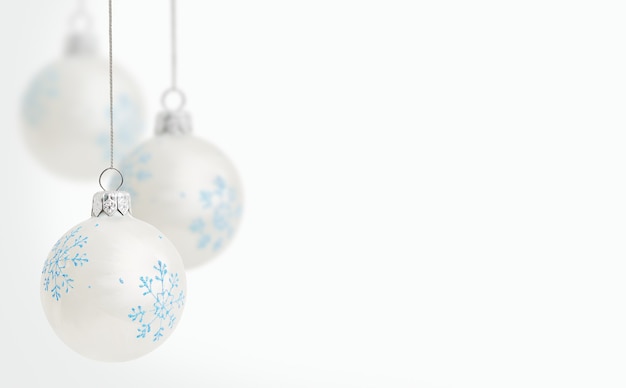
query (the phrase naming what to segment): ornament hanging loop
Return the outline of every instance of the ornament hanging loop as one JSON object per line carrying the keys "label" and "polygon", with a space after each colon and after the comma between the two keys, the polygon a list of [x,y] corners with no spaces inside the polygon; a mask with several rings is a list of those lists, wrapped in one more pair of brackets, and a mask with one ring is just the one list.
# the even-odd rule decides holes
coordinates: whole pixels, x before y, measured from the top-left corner
{"label": "ornament hanging loop", "polygon": [[85,10],[84,0],[79,0],[78,3],[77,8],[69,18],[68,23],[69,29],[74,33],[86,32],[92,30],[93,22],[91,15]]}
{"label": "ornament hanging loop", "polygon": [[161,98],[161,103],[164,110],[171,112],[180,112],[186,104],[186,95],[178,88],[177,65],[177,34],[176,11],[176,0],[170,0],[170,13],[171,35],[170,39],[171,49],[171,86],[169,89],[165,90]]}
{"label": "ornament hanging loop", "polygon": [[114,191],[118,191],[122,186],[124,182],[124,179],[122,173],[117,169],[113,167],[109,167],[105,169],[104,169],[100,175],[99,178],[99,184],[103,191],[111,191],[106,189],[105,189],[102,182],[102,179],[105,173],[109,171],[114,171],[118,173],[121,179],[120,183]]}
{"label": "ornament hanging loop", "polygon": [[179,89],[173,87],[166,90],[163,94],[161,98],[161,102],[162,106],[165,110],[172,111],[181,111],[186,103],[186,97],[184,93]]}

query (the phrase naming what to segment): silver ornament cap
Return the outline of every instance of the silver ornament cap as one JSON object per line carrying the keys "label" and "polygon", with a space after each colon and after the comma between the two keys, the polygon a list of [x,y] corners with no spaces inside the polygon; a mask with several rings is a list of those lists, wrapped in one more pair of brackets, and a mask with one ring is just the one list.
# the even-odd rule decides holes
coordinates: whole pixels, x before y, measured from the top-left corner
{"label": "silver ornament cap", "polygon": [[155,129],[155,135],[168,134],[189,134],[192,130],[190,114],[182,110],[164,110],[157,115]]}
{"label": "silver ornament cap", "polygon": [[125,216],[131,213],[131,197],[129,193],[124,191],[101,191],[94,194],[92,204],[92,217],[109,216]]}
{"label": "silver ornament cap", "polygon": [[94,35],[88,32],[75,32],[70,34],[66,39],[65,48],[65,55],[70,57],[83,56],[92,56],[96,54],[97,50],[97,41]]}

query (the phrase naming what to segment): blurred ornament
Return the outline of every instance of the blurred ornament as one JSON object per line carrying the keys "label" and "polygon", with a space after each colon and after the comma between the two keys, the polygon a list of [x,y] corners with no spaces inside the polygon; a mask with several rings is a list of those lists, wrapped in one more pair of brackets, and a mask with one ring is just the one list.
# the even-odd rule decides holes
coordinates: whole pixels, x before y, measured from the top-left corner
{"label": "blurred ornament", "polygon": [[[243,189],[237,172],[231,161],[215,146],[191,134],[191,126],[189,114],[183,110],[186,96],[176,86],[175,0],[171,0],[172,8],[172,85],[162,96],[163,111],[157,117],[156,136],[142,144],[123,161],[121,169],[126,179],[124,189],[133,194],[135,207],[134,214],[156,226],[169,236],[181,254],[186,268],[190,269],[205,263],[224,249],[233,237],[239,225],[243,204]],[[178,100],[177,106],[172,107],[172,100]]]}
{"label": "blurred ornament", "polygon": [[139,146],[120,166],[126,179],[125,190],[131,192],[134,198],[134,214],[159,228],[174,242],[182,256],[187,269],[198,266],[218,254],[232,238],[239,224],[242,208],[242,186],[235,168],[228,158],[216,147],[190,133],[189,117],[186,112],[166,111],[160,114],[157,121],[157,135]]}
{"label": "blurred ornament", "polygon": [[[95,38],[90,30],[91,20],[85,11],[80,2],[78,10],[70,20],[72,32],[68,37],[64,56],[43,69],[30,84],[24,97],[21,110],[22,127],[26,142],[35,157],[47,168],[57,174],[76,179],[88,178],[106,162],[108,155],[107,133],[109,101],[107,94],[109,69],[106,59],[96,54]],[[117,156],[126,155],[140,140],[144,127],[144,114],[140,92],[133,80],[124,70],[116,67],[116,88],[114,98],[114,107],[117,113],[115,122],[118,139]]]}
{"label": "blurred ornament", "polygon": [[[42,270],[40,291],[42,305],[47,318],[59,338],[75,351],[86,357],[101,361],[127,361],[149,353],[165,341],[176,327],[184,308],[187,287],[183,262],[174,245],[156,228],[131,216],[130,193],[119,191],[124,178],[114,165],[114,108],[111,103],[108,111],[110,128],[109,135],[110,166],[100,174],[100,185],[104,191],[96,193],[93,198],[91,218],[73,227],[58,240],[49,254]],[[109,0],[109,99],[113,99],[112,44],[112,0]],[[116,191],[106,191],[102,185],[102,177],[108,170],[120,173],[121,181]]]}

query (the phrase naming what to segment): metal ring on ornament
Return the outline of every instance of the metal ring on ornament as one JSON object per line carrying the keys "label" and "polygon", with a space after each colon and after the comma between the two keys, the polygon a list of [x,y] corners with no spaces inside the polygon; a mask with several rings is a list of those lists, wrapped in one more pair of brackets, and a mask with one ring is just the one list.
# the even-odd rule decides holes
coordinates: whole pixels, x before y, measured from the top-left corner
{"label": "metal ring on ornament", "polygon": [[102,178],[105,173],[110,170],[114,171],[118,173],[121,179],[121,181],[117,188],[113,191],[118,191],[122,186],[124,182],[124,179],[122,173],[117,169],[113,167],[109,167],[105,169],[104,169],[100,175],[99,180],[99,184],[103,191],[109,191],[104,188],[104,187],[102,183]]}
{"label": "metal ring on ornament", "polygon": [[[164,109],[171,111],[180,111],[185,106],[186,102],[186,97],[184,93],[180,90],[173,87],[166,90],[163,94],[161,98],[161,103]],[[167,101],[171,96],[177,96],[179,101],[178,106],[173,107],[169,107]]]}
{"label": "metal ring on ornament", "polygon": [[91,31],[93,24],[93,20],[91,16],[83,9],[79,9],[71,15],[68,20],[68,24],[71,31],[76,32],[80,32]]}

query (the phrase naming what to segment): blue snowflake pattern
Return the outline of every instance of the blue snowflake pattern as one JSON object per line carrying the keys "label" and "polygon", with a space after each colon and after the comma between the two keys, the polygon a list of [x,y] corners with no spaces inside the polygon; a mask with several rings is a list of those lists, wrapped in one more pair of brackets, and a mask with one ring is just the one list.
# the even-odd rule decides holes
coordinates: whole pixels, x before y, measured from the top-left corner
{"label": "blue snowflake pattern", "polygon": [[[115,112],[114,121],[114,126],[116,130],[115,137],[115,158],[119,159],[128,154],[135,145],[138,138],[141,134],[143,126],[139,105],[126,93],[120,93],[115,96],[113,107]],[[109,133],[101,133],[96,140],[98,147],[100,147],[103,160],[109,160],[110,154]],[[101,111],[107,121],[110,113],[108,106]]]}
{"label": "blue snowflake pattern", "polygon": [[51,297],[58,301],[62,296],[63,292],[67,294],[73,287],[74,281],[66,271],[68,266],[81,267],[89,261],[85,252],[79,252],[79,248],[83,248],[88,243],[88,237],[78,234],[83,227],[80,226],[68,233],[56,242],[51,251],[51,256],[46,261],[42,270],[44,290],[51,293]]}
{"label": "blue snowflake pattern", "polygon": [[184,305],[185,297],[184,290],[180,290],[176,296],[176,288],[180,288],[180,279],[178,273],[169,273],[166,264],[159,260],[157,264],[153,267],[158,273],[154,278],[146,276],[140,276],[140,281],[139,288],[144,289],[143,296],[150,296],[153,300],[151,307],[147,308],[140,305],[131,309],[131,312],[127,315],[132,321],[140,324],[136,338],[141,339],[145,339],[150,332],[154,343],[158,341],[164,336],[165,329],[172,329],[177,319],[175,312],[175,308],[179,311]]}
{"label": "blue snowflake pattern", "polygon": [[[147,168],[147,164],[152,158],[151,153],[143,151],[142,146],[138,150],[133,153],[130,157],[125,160],[120,169],[124,177],[129,177],[136,178],[139,182],[152,178],[152,173]],[[132,186],[128,184],[128,180],[126,180],[122,189],[130,193],[132,197],[137,197],[137,193]]]}
{"label": "blue snowflake pattern", "polygon": [[25,119],[30,126],[38,126],[47,114],[46,109],[47,101],[59,97],[59,91],[58,85],[59,81],[59,74],[55,67],[50,67],[42,72],[35,80],[28,90],[24,98],[23,109],[23,115]]}
{"label": "blue snowflake pattern", "polygon": [[197,245],[199,249],[205,248],[211,240],[210,234],[206,230],[206,224],[202,218],[197,218],[192,221],[189,228],[192,232],[200,235]]}
{"label": "blue snowflake pattern", "polygon": [[[204,218],[195,218],[188,227],[191,232],[199,235],[197,244],[197,248],[202,249],[212,245],[213,251],[218,251],[223,245],[225,240],[230,239],[234,233],[234,224],[241,214],[241,206],[239,202],[235,188],[229,186],[223,177],[218,176],[213,180],[214,190],[200,190],[199,197],[203,209],[209,210],[210,214]],[[215,238],[212,238],[210,231],[211,227],[213,229]]]}

